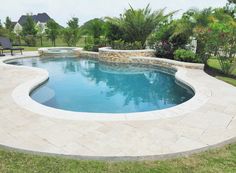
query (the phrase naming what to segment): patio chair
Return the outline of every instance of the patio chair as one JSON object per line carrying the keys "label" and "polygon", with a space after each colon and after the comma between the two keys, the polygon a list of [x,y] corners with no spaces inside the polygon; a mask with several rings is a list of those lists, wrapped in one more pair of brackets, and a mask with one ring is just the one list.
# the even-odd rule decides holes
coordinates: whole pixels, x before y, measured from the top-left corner
{"label": "patio chair", "polygon": [[14,48],[12,45],[12,44],[9,39],[4,37],[0,37],[0,44],[2,47],[1,49],[0,47],[1,53],[3,56],[3,51],[6,50],[10,50],[11,54],[12,55],[13,55],[13,51],[20,51],[22,55],[22,50],[23,52],[24,48]]}
{"label": "patio chair", "polygon": [[6,56],[3,54],[3,51],[1,47],[0,50],[0,57],[2,56]]}

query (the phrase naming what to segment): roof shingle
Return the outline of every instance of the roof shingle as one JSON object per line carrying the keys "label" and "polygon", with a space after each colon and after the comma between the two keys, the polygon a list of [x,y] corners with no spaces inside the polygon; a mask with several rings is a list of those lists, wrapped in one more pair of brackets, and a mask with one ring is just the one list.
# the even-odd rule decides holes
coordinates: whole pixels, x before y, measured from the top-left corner
{"label": "roof shingle", "polygon": [[[39,13],[36,15],[32,15],[32,17],[35,23],[36,22],[37,23],[38,22],[45,23],[50,19],[51,19],[48,15],[47,13]],[[26,22],[27,16],[28,15],[22,15],[18,21],[19,24],[22,25]]]}

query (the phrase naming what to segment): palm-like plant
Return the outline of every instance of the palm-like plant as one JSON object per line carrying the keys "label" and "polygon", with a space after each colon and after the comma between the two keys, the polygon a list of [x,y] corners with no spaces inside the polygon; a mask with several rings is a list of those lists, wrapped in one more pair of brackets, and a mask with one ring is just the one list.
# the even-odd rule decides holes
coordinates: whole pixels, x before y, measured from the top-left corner
{"label": "palm-like plant", "polygon": [[205,45],[204,42],[203,38],[205,38],[201,33],[200,31],[205,29],[208,25],[211,19],[212,14],[212,10],[213,9],[210,8],[200,11],[196,9],[192,9],[183,14],[182,18],[177,21],[179,22],[176,22],[176,25],[174,30],[170,38],[179,36],[181,37],[185,37],[186,39],[190,39],[193,35],[197,42],[196,52],[199,57],[205,62],[207,59],[207,57],[205,57],[204,46]]}
{"label": "palm-like plant", "polygon": [[182,18],[178,21],[174,32],[173,31],[173,35],[183,34],[183,33],[187,34],[192,35],[194,27],[206,27],[209,23],[210,17],[212,14],[212,9],[210,8],[207,9],[202,10],[204,11],[200,11],[196,9],[191,9],[185,13],[183,14]]}
{"label": "palm-like plant", "polygon": [[152,12],[149,5],[147,5],[147,7],[143,9],[139,9],[135,10],[131,5],[130,9],[126,10],[124,14],[123,14],[118,18],[107,18],[108,22],[119,27],[123,32],[123,36],[122,36],[124,41],[133,43],[134,42],[141,42],[143,49],[145,46],[146,41],[149,36],[156,28],[160,23],[166,20],[169,16],[173,14],[173,12],[166,15],[164,15],[165,8],[157,11]]}

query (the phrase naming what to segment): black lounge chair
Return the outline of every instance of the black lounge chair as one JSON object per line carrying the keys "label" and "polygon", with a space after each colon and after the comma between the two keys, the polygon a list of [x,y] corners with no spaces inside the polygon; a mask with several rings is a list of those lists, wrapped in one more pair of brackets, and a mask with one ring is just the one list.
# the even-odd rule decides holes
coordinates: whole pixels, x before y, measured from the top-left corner
{"label": "black lounge chair", "polygon": [[14,48],[12,45],[12,44],[9,39],[4,37],[0,37],[0,44],[2,47],[1,49],[0,47],[1,53],[3,56],[3,51],[6,50],[10,50],[11,51],[11,55],[13,55],[13,51],[20,51],[22,55],[22,50],[24,50],[24,48]]}
{"label": "black lounge chair", "polygon": [[0,53],[0,57],[3,56],[5,56],[2,51],[1,47],[0,49],[1,50]]}

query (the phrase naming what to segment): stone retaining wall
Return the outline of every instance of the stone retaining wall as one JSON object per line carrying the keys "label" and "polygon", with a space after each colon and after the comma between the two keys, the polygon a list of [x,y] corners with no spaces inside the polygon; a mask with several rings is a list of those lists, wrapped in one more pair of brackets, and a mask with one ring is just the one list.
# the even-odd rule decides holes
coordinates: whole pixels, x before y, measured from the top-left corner
{"label": "stone retaining wall", "polygon": [[104,48],[100,48],[98,52],[83,51],[79,48],[76,54],[80,57],[93,58],[99,59],[100,61],[118,63],[132,63],[145,64],[150,65],[148,64],[155,65],[159,65],[167,67],[172,67],[176,66],[188,68],[193,69],[204,69],[204,64],[194,63],[182,62],[168,59],[164,58],[159,58],[155,57],[155,51],[150,49],[146,50],[114,50],[108,47]]}
{"label": "stone retaining wall", "polygon": [[80,51],[82,50],[78,51],[75,53],[79,56],[78,57],[90,58],[94,58],[98,59],[99,57],[99,53],[98,52],[84,51]]}
{"label": "stone retaining wall", "polygon": [[176,66],[183,67],[191,69],[198,69],[203,70],[204,68],[204,64],[196,63],[181,62],[179,61],[163,58],[159,58],[155,57],[156,58],[150,57],[131,57],[129,58],[132,63],[148,64],[157,65],[168,67],[172,67]]}
{"label": "stone retaining wall", "polygon": [[131,62],[130,61],[129,57],[155,57],[155,51],[151,49],[139,50],[114,50],[109,47],[104,47],[106,48],[100,48],[99,51],[99,58],[101,61],[112,62],[127,63]]}

